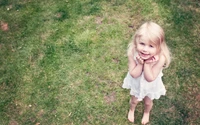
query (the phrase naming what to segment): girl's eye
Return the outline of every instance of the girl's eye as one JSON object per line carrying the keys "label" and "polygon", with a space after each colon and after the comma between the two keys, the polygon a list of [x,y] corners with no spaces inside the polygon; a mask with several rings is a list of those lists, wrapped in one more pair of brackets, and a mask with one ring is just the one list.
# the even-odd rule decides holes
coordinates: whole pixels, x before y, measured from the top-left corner
{"label": "girl's eye", "polygon": [[142,42],[140,44],[142,45],[146,45]]}
{"label": "girl's eye", "polygon": [[149,46],[152,48],[154,48],[154,46],[152,45]]}

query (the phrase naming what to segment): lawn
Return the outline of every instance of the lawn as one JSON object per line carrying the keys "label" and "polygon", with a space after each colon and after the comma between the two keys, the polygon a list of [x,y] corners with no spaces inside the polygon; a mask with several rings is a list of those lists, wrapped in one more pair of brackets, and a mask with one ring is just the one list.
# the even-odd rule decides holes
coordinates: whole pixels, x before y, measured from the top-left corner
{"label": "lawn", "polygon": [[[155,100],[153,109],[151,113],[150,122],[151,125],[196,125],[200,124],[200,36],[200,4],[199,0],[96,0],[61,0],[57,1],[53,0],[0,0],[0,56],[0,124],[3,125],[112,125],[132,125],[127,119],[130,98],[129,91],[121,88],[123,80],[128,70],[126,50],[132,36],[138,27],[146,21],[153,21],[161,25],[165,31],[167,43],[171,50],[173,58],[170,67],[164,71],[163,81],[167,89],[167,95]],[[141,103],[137,106],[135,124],[140,124],[143,111],[143,104]]]}

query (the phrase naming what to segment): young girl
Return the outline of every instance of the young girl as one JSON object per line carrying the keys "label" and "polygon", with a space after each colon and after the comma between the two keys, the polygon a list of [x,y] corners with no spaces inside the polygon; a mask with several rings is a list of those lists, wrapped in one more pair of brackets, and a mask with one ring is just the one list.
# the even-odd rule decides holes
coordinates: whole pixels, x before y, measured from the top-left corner
{"label": "young girl", "polygon": [[128,114],[128,118],[130,122],[134,122],[134,113],[136,106],[138,102],[144,100],[144,103],[145,107],[142,120],[142,124],[145,124],[149,122],[149,117],[153,104],[153,99],[159,99],[161,95],[165,95],[166,91],[165,86],[164,87],[161,77],[163,76],[162,69],[168,67],[170,63],[170,53],[168,48],[165,42],[164,33],[163,29],[157,24],[152,22],[146,22],[138,29],[134,36],[133,41],[129,44],[128,55],[128,61],[129,71],[123,82],[123,88],[131,89],[130,92],[131,96],[130,103],[130,109]]}

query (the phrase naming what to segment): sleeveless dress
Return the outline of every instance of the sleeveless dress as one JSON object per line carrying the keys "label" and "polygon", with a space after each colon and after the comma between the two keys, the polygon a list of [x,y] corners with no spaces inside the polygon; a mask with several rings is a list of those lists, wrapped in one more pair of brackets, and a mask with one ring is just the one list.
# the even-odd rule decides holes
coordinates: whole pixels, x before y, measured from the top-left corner
{"label": "sleeveless dress", "polygon": [[[162,78],[163,74],[161,70],[159,74],[157,77],[154,81],[150,82],[146,81],[146,79],[144,77],[144,72],[142,72],[141,76],[137,77],[138,78],[134,78],[130,75],[129,71],[127,74],[123,82],[122,88],[130,89],[130,95],[135,95],[133,96],[137,97],[138,101],[142,101],[146,95],[147,96],[152,100],[155,99],[159,99],[161,95],[165,95],[166,94],[166,90],[164,85],[162,81]],[[135,57],[134,55],[134,60],[136,60]]]}

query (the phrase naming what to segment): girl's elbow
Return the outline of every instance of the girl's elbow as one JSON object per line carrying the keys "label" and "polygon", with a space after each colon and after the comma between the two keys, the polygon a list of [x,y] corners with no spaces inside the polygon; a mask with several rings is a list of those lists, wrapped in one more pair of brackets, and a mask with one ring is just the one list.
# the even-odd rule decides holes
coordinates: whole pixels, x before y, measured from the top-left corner
{"label": "girl's elbow", "polygon": [[155,79],[156,78],[145,78],[147,82],[153,82]]}
{"label": "girl's elbow", "polygon": [[148,80],[146,79],[147,82],[153,82],[155,80]]}
{"label": "girl's elbow", "polygon": [[130,75],[134,78],[138,78],[141,74],[130,73]]}

